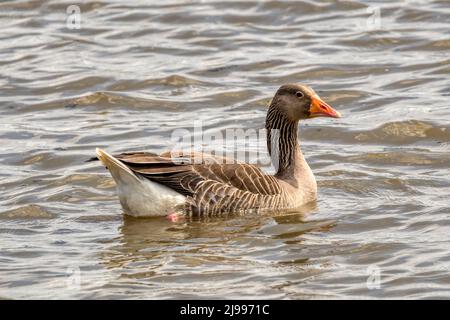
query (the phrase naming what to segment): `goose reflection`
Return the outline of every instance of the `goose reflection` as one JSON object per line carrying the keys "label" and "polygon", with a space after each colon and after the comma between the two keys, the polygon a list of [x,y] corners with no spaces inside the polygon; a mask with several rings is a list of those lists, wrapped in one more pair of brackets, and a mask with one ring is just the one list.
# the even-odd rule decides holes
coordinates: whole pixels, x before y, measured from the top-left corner
{"label": "goose reflection", "polygon": [[299,243],[304,234],[312,231],[331,227],[334,222],[322,220],[311,220],[307,217],[317,209],[316,203],[311,203],[295,211],[237,216],[198,218],[189,218],[173,223],[164,218],[153,218],[143,219],[127,217],[123,220],[116,246],[103,255],[104,264],[109,268],[121,270],[122,276],[136,278],[148,277],[187,272],[191,272],[194,267],[207,270],[236,266],[246,259],[259,259],[258,252],[265,252],[279,250],[280,245],[285,245],[294,239]]}

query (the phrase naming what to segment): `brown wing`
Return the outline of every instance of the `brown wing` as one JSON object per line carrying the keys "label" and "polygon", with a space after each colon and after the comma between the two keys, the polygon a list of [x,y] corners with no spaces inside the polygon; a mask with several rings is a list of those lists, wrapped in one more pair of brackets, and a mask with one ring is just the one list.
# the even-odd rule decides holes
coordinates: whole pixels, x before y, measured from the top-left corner
{"label": "brown wing", "polygon": [[158,155],[147,153],[125,153],[116,157],[135,172],[153,181],[163,184],[184,195],[194,198],[196,202],[206,201],[206,196],[215,198],[216,202],[233,197],[243,196],[247,193],[254,195],[277,195],[281,193],[281,187],[277,179],[270,175],[266,175],[261,169],[253,165],[236,162],[227,158],[198,153],[180,153],[176,155],[168,153]]}

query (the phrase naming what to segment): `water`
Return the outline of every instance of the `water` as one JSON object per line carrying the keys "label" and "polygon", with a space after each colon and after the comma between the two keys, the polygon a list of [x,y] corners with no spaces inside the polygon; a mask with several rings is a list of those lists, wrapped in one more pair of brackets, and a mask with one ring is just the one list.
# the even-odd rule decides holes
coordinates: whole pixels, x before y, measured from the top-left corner
{"label": "water", "polygon": [[[72,1],[1,1],[0,82],[0,298],[268,298],[299,299],[374,298],[450,298],[450,231],[449,214],[450,174],[450,112],[448,103],[450,88],[450,3],[446,1],[253,1],[227,2],[215,1],[84,1],[81,5],[81,29],[68,29],[66,11]],[[162,151],[173,145],[171,139],[174,129],[190,129],[200,120],[206,130],[262,129],[267,103],[280,84],[297,81],[311,85],[330,104],[345,115],[341,120],[315,119],[302,124],[300,135],[304,152],[319,183],[319,200],[299,212],[287,212],[276,216],[258,215],[170,222],[165,219],[124,219],[110,175],[97,163],[85,162],[98,146],[113,152],[136,150]]]}

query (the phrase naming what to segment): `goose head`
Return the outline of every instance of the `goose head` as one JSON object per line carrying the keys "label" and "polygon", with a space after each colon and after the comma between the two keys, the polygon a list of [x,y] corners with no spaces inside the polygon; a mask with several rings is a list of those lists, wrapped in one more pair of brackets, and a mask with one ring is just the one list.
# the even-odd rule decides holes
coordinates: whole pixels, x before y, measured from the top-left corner
{"label": "goose head", "polygon": [[305,85],[297,84],[285,84],[279,88],[271,102],[271,106],[275,107],[291,121],[295,122],[301,120],[319,117],[325,117],[340,118],[341,114],[326,103],[315,93],[313,89]]}

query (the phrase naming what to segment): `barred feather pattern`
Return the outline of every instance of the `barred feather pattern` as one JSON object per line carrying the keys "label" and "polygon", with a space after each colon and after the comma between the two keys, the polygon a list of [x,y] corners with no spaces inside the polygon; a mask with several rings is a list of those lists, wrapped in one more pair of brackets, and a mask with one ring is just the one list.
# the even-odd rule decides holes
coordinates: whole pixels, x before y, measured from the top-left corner
{"label": "barred feather pattern", "polygon": [[148,153],[128,153],[114,156],[139,176],[164,185],[187,197],[183,210],[189,215],[210,215],[266,209],[285,209],[297,207],[300,202],[302,195],[296,192],[296,179],[291,179],[286,182],[285,176],[292,174],[292,169],[295,165],[297,153],[300,152],[297,139],[298,122],[289,121],[280,111],[275,104],[271,104],[268,111],[266,122],[268,149],[276,170],[276,175],[268,175],[255,165],[237,162],[230,162],[230,159],[198,153],[180,153],[175,156],[168,152],[159,155]]}
{"label": "barred feather pattern", "polygon": [[268,151],[271,157],[272,163],[276,170],[276,176],[282,176],[285,172],[295,164],[296,155],[299,151],[298,139],[297,135],[298,127],[298,121],[294,122],[289,120],[279,109],[275,103],[270,105],[266,119],[267,143]]}

